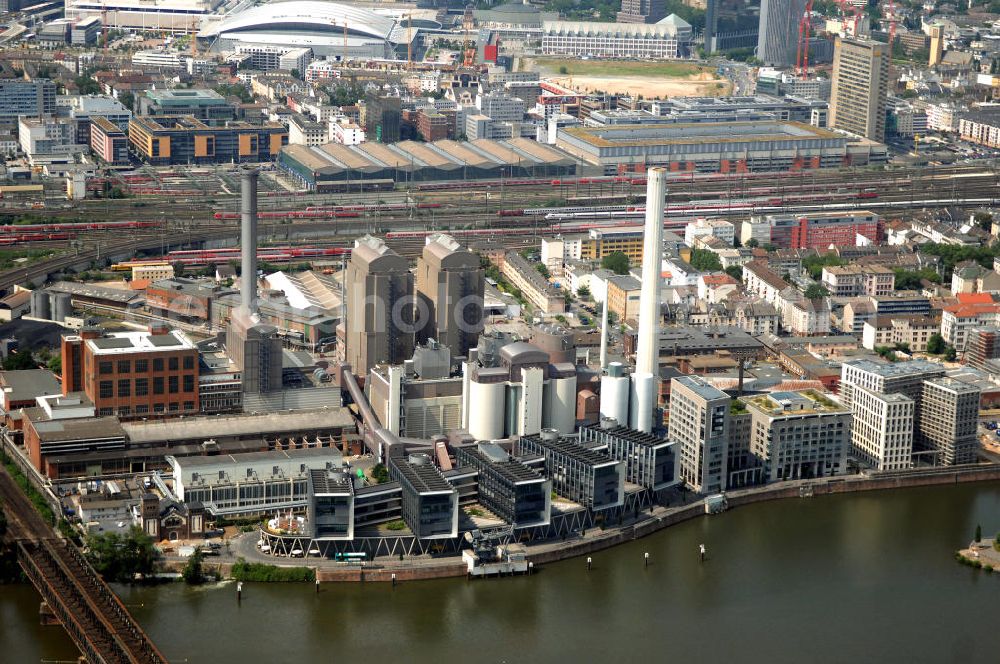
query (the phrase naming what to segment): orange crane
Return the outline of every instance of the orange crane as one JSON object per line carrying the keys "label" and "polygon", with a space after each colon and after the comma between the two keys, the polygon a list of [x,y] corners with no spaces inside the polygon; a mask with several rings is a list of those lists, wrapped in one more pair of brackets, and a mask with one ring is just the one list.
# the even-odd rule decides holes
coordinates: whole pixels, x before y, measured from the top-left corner
{"label": "orange crane", "polygon": [[407,14],[407,70],[412,70],[412,13]]}
{"label": "orange crane", "polygon": [[813,4],[813,0],[808,0],[804,12],[799,23],[799,29],[796,64],[799,76],[804,80],[808,79],[809,39],[811,28],[810,18]]}
{"label": "orange crane", "polygon": [[860,9],[848,0],[838,0],[843,16],[843,27],[844,37],[848,36],[857,37],[860,23],[863,14]]}
{"label": "orange crane", "polygon": [[888,40],[890,56],[890,62],[891,60],[892,47],[896,34],[896,17],[894,4],[893,0],[888,0],[889,26]]}
{"label": "orange crane", "polygon": [[102,2],[101,7],[101,16],[103,43],[103,49],[108,50],[108,32],[107,7],[105,2]]}

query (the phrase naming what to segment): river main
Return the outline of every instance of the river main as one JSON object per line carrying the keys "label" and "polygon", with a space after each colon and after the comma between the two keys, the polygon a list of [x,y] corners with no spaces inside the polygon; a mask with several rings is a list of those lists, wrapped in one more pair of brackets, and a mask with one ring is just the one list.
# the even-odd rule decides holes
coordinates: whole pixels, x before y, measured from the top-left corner
{"label": "river main", "polygon": [[[753,505],[674,526],[651,537],[596,554],[591,572],[582,558],[549,565],[532,576],[473,582],[451,579],[400,584],[327,584],[317,596],[312,585],[245,584],[242,603],[237,605],[233,583],[192,589],[179,583],[156,587],[119,587],[124,601],[172,663],[383,661],[420,662],[587,662],[595,660],[701,662],[986,662],[1000,659],[1000,576],[957,565],[951,554],[970,539],[978,523],[988,535],[1000,530],[1000,483],[988,483],[785,500]],[[37,626],[38,597],[29,586],[0,586],[0,662],[32,663],[73,657],[73,646],[59,628]],[[698,544],[707,544],[708,561],[699,563]],[[652,555],[649,567],[642,565],[645,551]]]}

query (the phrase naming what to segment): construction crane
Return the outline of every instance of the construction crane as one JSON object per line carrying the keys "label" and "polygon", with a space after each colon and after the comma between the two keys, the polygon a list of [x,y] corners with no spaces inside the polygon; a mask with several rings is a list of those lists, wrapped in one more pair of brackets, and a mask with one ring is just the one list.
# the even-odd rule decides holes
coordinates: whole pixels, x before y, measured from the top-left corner
{"label": "construction crane", "polygon": [[888,0],[889,28],[888,36],[889,52],[890,62],[891,60],[892,48],[896,33],[896,18],[894,2],[893,0]]}
{"label": "construction crane", "polygon": [[463,67],[471,69],[474,65],[476,52],[475,45],[470,38],[470,32],[473,22],[472,5],[467,5],[463,18],[463,25],[465,33],[465,37],[463,43]]}
{"label": "construction crane", "polygon": [[348,59],[348,30],[346,18],[343,23],[343,46],[342,63],[346,63]]}
{"label": "construction crane", "polygon": [[843,16],[843,34],[846,38],[848,36],[857,37],[858,35],[860,22],[863,15],[860,9],[849,0],[837,0]]}
{"label": "construction crane", "polygon": [[808,71],[809,49],[809,39],[811,28],[811,23],[810,21],[813,3],[813,0],[808,0],[803,15],[800,20],[799,25],[798,45],[796,63],[799,75],[803,80],[807,80],[809,75]]}
{"label": "construction crane", "polygon": [[197,36],[197,19],[192,19],[190,26],[190,49],[192,57],[196,57],[198,55]]}
{"label": "construction crane", "polygon": [[407,69],[408,71],[412,69],[412,13],[407,13]]}

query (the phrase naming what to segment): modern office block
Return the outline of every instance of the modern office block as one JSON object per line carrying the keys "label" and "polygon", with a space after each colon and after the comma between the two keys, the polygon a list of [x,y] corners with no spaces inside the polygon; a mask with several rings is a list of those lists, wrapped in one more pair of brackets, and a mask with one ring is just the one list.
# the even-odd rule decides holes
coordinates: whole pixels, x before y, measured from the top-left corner
{"label": "modern office block", "polygon": [[240,122],[229,122],[222,126],[210,126],[201,120],[189,115],[185,116],[143,116],[133,118],[129,125],[129,139],[134,153],[142,160],[152,165],[211,164],[242,162],[263,162],[276,160],[283,146],[288,145],[288,129],[279,123],[256,125]]}
{"label": "modern office block", "polygon": [[466,249],[449,236],[435,234],[428,237],[416,268],[417,318],[418,324],[417,341],[422,343],[431,338],[449,348],[455,356],[465,356],[476,344],[483,329],[483,301],[485,285],[485,273],[478,255]]}
{"label": "modern office block", "polygon": [[669,428],[668,439],[680,443],[680,477],[696,491],[704,493],[719,493],[727,487],[726,462],[728,442],[727,419],[731,400],[729,396],[697,376],[683,376],[671,379]]}
{"label": "modern office block", "polygon": [[886,107],[889,84],[889,47],[886,43],[857,39],[846,39],[838,37],[836,43],[829,116],[831,127],[847,131],[881,143],[885,138]]}
{"label": "modern office block", "polygon": [[756,56],[768,66],[786,67],[796,64],[798,27],[805,10],[806,0],[762,0],[761,3],[757,50]]}
{"label": "modern office block", "polygon": [[354,502],[353,479],[345,472],[339,470],[315,469],[308,472],[308,489],[307,524],[312,528],[312,538],[320,540],[352,540],[354,535]]}
{"label": "modern office block", "polygon": [[391,476],[402,485],[402,518],[415,536],[420,539],[440,539],[458,537],[458,493],[444,478],[427,455],[415,454],[408,457],[390,455],[389,466]]}
{"label": "modern office block", "polygon": [[545,458],[545,473],[552,481],[553,489],[556,493],[595,511],[621,506],[624,501],[625,463],[585,448],[566,439],[560,438],[557,431],[544,430],[541,434],[521,437],[518,445],[520,455],[535,454]]}
{"label": "modern office block", "polygon": [[625,463],[625,474],[626,480],[650,490],[657,491],[669,488],[679,483],[679,461],[677,457],[679,444],[670,440],[617,425],[615,421],[603,418],[600,423],[581,427],[579,434],[581,443],[598,443],[605,446],[610,457]]}
{"label": "modern office block", "polygon": [[902,394],[880,394],[861,388],[855,388],[853,395],[852,454],[860,463],[876,470],[898,470],[912,467],[912,455],[915,424],[914,417],[915,401]]}
{"label": "modern office block", "polygon": [[495,444],[481,443],[477,446],[456,447],[455,454],[459,466],[474,467],[478,472],[478,494],[480,503],[503,520],[517,528],[523,528],[546,525],[550,522],[552,481],[520,462],[512,459],[508,453]]}
{"label": "modern office block", "polygon": [[812,390],[797,392],[778,392],[741,399],[752,417],[751,450],[763,467],[765,481],[775,481],[827,477],[846,473],[848,451],[851,444],[852,415],[848,409],[824,395]]}
{"label": "modern office block", "polygon": [[919,445],[922,450],[936,452],[935,465],[952,465],[972,463],[976,462],[978,445],[977,434],[981,391],[979,387],[950,378],[942,377],[923,382],[922,401],[920,414]]}
{"label": "modern office block", "polygon": [[20,78],[2,78],[0,82],[0,121],[16,121],[19,116],[39,117],[45,115],[50,115],[56,113],[56,84],[46,79],[28,80]]}
{"label": "modern office block", "polygon": [[945,371],[942,365],[922,360],[892,363],[861,359],[859,360],[848,360],[843,363],[839,396],[841,402],[849,409],[853,409],[853,395],[855,388],[863,388],[879,394],[903,394],[914,401],[914,420],[919,423],[924,380],[945,376]]}

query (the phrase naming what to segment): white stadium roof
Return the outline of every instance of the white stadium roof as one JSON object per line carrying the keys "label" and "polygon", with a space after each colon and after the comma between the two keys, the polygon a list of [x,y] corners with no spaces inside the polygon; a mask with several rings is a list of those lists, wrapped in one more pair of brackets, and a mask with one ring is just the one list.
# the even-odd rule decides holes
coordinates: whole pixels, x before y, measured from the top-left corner
{"label": "white stadium roof", "polygon": [[292,0],[287,2],[274,2],[257,6],[230,16],[204,29],[198,36],[205,38],[219,37],[227,33],[246,33],[256,31],[275,33],[330,33],[335,36],[343,33],[345,22],[350,36],[388,40],[396,24],[394,20],[363,8],[336,3],[311,0]]}

